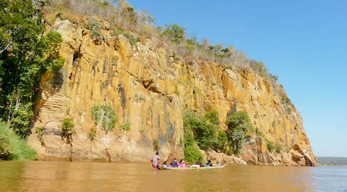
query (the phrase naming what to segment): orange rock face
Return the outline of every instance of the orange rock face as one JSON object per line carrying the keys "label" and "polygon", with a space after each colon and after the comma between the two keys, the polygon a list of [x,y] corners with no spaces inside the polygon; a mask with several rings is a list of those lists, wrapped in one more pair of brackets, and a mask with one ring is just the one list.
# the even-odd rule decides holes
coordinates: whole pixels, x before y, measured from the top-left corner
{"label": "orange rock face", "polygon": [[[158,141],[160,148],[160,156],[167,158],[171,153],[178,157],[183,157],[183,111],[188,108],[198,112],[213,110],[219,111],[220,122],[224,122],[232,111],[243,110],[248,113],[254,126],[265,135],[268,140],[281,145],[286,158],[282,161],[281,154],[271,153],[264,148],[264,144],[253,144],[256,149],[247,151],[250,162],[258,163],[257,155],[266,155],[266,164],[280,164],[305,165],[309,163],[316,164],[315,159],[311,150],[309,141],[305,133],[299,112],[290,103],[291,113],[286,112],[286,107],[281,102],[282,96],[286,94],[283,89],[275,86],[255,72],[235,67],[231,69],[225,69],[219,64],[197,60],[179,61],[173,57],[171,50],[165,46],[159,46],[160,41],[155,39],[147,39],[132,46],[124,35],[112,35],[107,27],[102,30],[103,37],[101,41],[94,41],[89,30],[65,20],[56,22],[52,28],[62,34],[64,41],[61,48],[61,54],[65,59],[65,64],[58,75],[46,74],[42,80],[41,85],[42,90],[41,97],[37,102],[36,114],[33,133],[36,127],[43,126],[45,130],[43,138],[46,147],[42,146],[36,134],[32,134],[29,138],[29,142],[38,152],[41,159],[56,158],[67,158],[70,153],[70,146],[60,139],[61,121],[66,117],[73,118],[75,125],[75,132],[73,136],[72,159],[77,160],[102,160],[148,162],[154,152],[153,142]],[[119,119],[115,130],[107,134],[98,127],[94,142],[88,139],[88,132],[94,124],[91,118],[91,108],[95,105],[111,104]],[[132,125],[129,131],[121,131],[118,126],[128,122]],[[300,153],[302,157],[291,158],[291,154]]]}

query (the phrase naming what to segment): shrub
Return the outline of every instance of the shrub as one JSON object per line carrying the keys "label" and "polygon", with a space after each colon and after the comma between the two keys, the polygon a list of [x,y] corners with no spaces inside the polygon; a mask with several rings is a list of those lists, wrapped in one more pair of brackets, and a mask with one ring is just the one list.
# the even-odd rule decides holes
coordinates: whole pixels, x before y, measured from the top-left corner
{"label": "shrub", "polygon": [[215,151],[216,150],[224,151],[228,144],[228,139],[227,135],[225,131],[219,131],[218,134],[214,147]]}
{"label": "shrub", "polygon": [[239,111],[237,112],[236,112],[231,116],[227,119],[226,123],[228,127],[227,134],[230,143],[231,143],[233,150],[234,153],[237,154],[239,153],[241,148],[243,144],[246,140],[246,135],[247,131],[254,129],[252,125],[249,117],[247,113],[243,111]]}
{"label": "shrub", "polygon": [[121,130],[125,131],[129,131],[131,129],[131,125],[130,122],[128,122],[126,123],[121,125],[120,128]]}
{"label": "shrub", "polygon": [[115,112],[112,108],[110,104],[106,105],[105,103],[101,108],[101,109],[103,112],[102,123],[101,121],[102,129],[107,133],[115,128],[115,126],[118,120],[118,118]]}
{"label": "shrub", "polygon": [[36,130],[37,135],[42,146],[45,146],[45,143],[43,139],[44,132],[44,128],[42,127],[37,127]]}
{"label": "shrub", "polygon": [[94,38],[94,37],[99,38],[102,36],[102,32],[101,31],[102,27],[102,23],[98,20],[92,17],[89,17],[87,24],[87,28],[91,31],[91,37]]}
{"label": "shrub", "polygon": [[267,148],[271,153],[273,151],[275,147],[274,148],[274,144],[270,141],[266,140],[267,142]]}
{"label": "shrub", "polygon": [[13,130],[8,128],[8,127],[5,122],[0,122],[0,159],[9,160],[35,160],[37,156],[37,155],[36,151],[29,146],[26,141],[17,136]]}
{"label": "shrub", "polygon": [[154,151],[158,152],[160,148],[159,142],[156,138],[153,142],[153,147]]}
{"label": "shrub", "polygon": [[169,38],[172,42],[176,44],[180,44],[184,39],[185,33],[185,28],[183,27],[181,27],[177,24],[173,24],[171,25],[165,25],[165,29],[164,30],[161,34],[161,36],[165,36]]}
{"label": "shrub", "polygon": [[94,141],[96,136],[96,132],[97,130],[95,126],[93,126],[92,128],[91,126],[89,133],[88,134],[88,138],[92,141]]}
{"label": "shrub", "polygon": [[98,123],[101,118],[102,114],[102,112],[99,106],[94,104],[94,105],[91,109],[91,118],[94,122],[95,125],[98,125]]}
{"label": "shrub", "polygon": [[140,41],[140,38],[138,37],[136,37],[128,32],[129,31],[126,31],[120,28],[114,28],[112,34],[113,35],[117,35],[121,34],[125,36],[123,37],[126,37],[129,41],[132,46],[136,45],[136,43]]}
{"label": "shrub", "polygon": [[72,136],[74,128],[74,124],[72,119],[70,118],[65,118],[63,121],[62,126],[61,135],[60,133],[62,140],[66,139],[66,143],[72,145],[71,143],[72,141]]}
{"label": "shrub", "polygon": [[187,162],[194,163],[198,161],[200,157],[202,160],[203,158],[203,156],[199,149],[195,146],[193,145],[191,145],[184,148],[184,153],[185,159]]}
{"label": "shrub", "polygon": [[[218,128],[219,127],[215,124],[217,120],[216,120],[214,116],[215,114],[213,113],[204,115],[206,117],[202,117],[198,115],[191,112],[189,113],[185,113],[184,118],[184,125],[185,129],[192,131],[192,132],[194,136],[194,140],[196,140],[200,148],[205,150],[212,147],[216,136],[216,132]],[[209,119],[208,121],[205,119]]]}

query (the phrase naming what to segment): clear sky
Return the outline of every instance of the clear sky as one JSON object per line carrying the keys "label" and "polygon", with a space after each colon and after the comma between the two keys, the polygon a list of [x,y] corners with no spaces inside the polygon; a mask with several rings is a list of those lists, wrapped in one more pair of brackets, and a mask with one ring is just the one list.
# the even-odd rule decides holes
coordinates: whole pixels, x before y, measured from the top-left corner
{"label": "clear sky", "polygon": [[241,0],[128,0],[136,10],[146,10],[155,17],[157,26],[176,23],[186,28],[186,34],[197,34],[198,39],[205,37],[215,44],[222,43],[226,46],[233,45],[236,49],[243,50],[249,58],[264,62],[268,68],[270,72],[279,76],[279,83],[283,84],[288,95],[302,116],[305,129],[309,137],[315,156],[347,156],[347,126],[345,121],[347,118],[347,1],[341,0]]}

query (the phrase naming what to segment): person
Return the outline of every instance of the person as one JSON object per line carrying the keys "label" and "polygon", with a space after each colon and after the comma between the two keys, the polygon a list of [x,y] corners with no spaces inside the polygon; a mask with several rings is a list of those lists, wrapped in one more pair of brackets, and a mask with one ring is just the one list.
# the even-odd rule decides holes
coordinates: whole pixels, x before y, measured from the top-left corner
{"label": "person", "polygon": [[153,156],[151,161],[152,163],[153,168],[160,169],[160,165],[158,163],[159,158],[160,160],[159,156],[159,152],[156,152],[154,156]]}
{"label": "person", "polygon": [[185,168],[183,167],[187,167],[187,166],[184,161],[184,159],[181,159],[179,163],[178,162],[178,167]]}
{"label": "person", "polygon": [[199,165],[199,167],[203,167],[201,160],[201,159],[200,157],[197,163],[196,161],[196,165]]}
{"label": "person", "polygon": [[205,167],[212,167],[212,163],[211,160],[208,160],[207,165],[206,163]]}
{"label": "person", "polygon": [[176,159],[175,157],[171,163],[171,166],[174,167],[178,167],[178,164]]}

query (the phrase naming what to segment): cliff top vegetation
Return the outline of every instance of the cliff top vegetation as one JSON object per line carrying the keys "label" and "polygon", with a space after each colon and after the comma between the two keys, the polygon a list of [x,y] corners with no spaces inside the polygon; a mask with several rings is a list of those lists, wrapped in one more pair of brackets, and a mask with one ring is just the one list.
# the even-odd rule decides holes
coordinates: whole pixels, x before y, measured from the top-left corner
{"label": "cliff top vegetation", "polygon": [[278,77],[270,73],[263,62],[248,58],[243,51],[237,50],[232,46],[226,47],[222,43],[215,45],[211,44],[208,39],[203,39],[200,43],[195,36],[187,35],[184,27],[174,24],[157,27],[155,25],[155,19],[151,14],[144,10],[136,11],[133,6],[124,0],[43,0],[45,6],[43,7],[48,23],[56,17],[63,19],[67,19],[74,23],[83,24],[83,21],[79,20],[75,15],[84,15],[91,16],[87,24],[92,31],[93,36],[99,35],[98,30],[101,26],[100,21],[94,18],[96,16],[100,19],[107,20],[111,25],[111,29],[117,34],[121,33],[129,39],[131,44],[135,45],[140,38],[151,38],[158,39],[168,47],[173,50],[173,54],[176,60],[188,61],[194,59],[200,59],[204,61],[210,61],[218,63],[225,69],[232,69],[233,66],[249,69],[268,79],[274,87],[279,88],[277,83]]}

